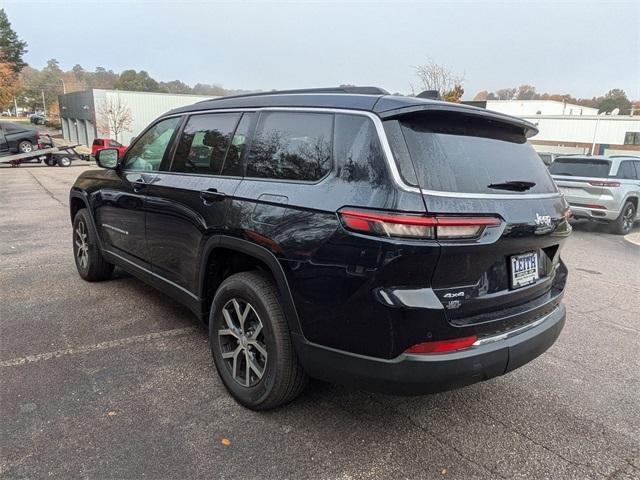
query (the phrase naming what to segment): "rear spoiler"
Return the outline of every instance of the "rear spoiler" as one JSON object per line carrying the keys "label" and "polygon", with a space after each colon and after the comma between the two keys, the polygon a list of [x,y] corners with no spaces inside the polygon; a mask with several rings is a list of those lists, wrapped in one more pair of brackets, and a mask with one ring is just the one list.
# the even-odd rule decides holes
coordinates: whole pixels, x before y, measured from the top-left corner
{"label": "rear spoiler", "polygon": [[475,107],[447,102],[436,102],[424,103],[386,110],[384,110],[384,103],[382,100],[376,103],[376,112],[378,116],[384,120],[397,118],[407,114],[425,111],[449,112],[464,115],[478,117],[514,126],[522,129],[526,137],[529,138],[535,135],[539,132],[537,127],[532,123],[520,118]]}

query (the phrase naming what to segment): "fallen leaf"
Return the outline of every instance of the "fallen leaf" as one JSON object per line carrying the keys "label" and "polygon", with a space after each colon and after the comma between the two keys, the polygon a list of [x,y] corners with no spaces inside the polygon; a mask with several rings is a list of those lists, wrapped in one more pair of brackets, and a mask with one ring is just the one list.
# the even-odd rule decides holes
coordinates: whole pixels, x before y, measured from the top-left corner
{"label": "fallen leaf", "polygon": [[445,475],[447,473],[447,469],[443,469],[441,473],[443,474],[441,475]]}
{"label": "fallen leaf", "polygon": [[227,446],[231,445],[231,441],[230,440],[226,438],[222,438],[221,443],[226,446]]}
{"label": "fallen leaf", "polygon": [[106,414],[109,416],[116,416],[117,414],[118,413],[114,411],[110,411]]}

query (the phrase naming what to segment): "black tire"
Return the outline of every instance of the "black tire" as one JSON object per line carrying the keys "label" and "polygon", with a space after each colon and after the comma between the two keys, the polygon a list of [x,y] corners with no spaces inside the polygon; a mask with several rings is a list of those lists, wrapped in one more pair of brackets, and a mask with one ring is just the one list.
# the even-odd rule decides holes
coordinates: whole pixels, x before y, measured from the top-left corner
{"label": "black tire", "polygon": [[632,230],[634,222],[636,215],[636,207],[631,201],[627,201],[624,205],[618,218],[611,223],[611,231],[616,234],[622,235],[626,235]]}
{"label": "black tire", "polygon": [[[212,354],[218,373],[226,388],[237,401],[244,406],[253,410],[266,410],[278,407],[291,401],[303,391],[308,380],[298,360],[292,344],[287,323],[281,305],[280,295],[271,276],[264,272],[252,271],[235,274],[226,279],[217,290],[212,304],[209,322],[209,338]],[[231,334],[231,328],[223,313],[223,308],[232,316],[235,311],[240,311],[245,315],[245,320],[241,323],[231,318],[232,324],[241,326]],[[223,358],[223,354],[229,355],[236,351],[235,358]],[[257,371],[249,367],[249,360],[257,367]],[[234,361],[237,368],[235,377],[233,370]],[[236,310],[234,299],[241,306]],[[247,309],[248,304],[253,310]],[[266,351],[266,356],[261,352]],[[258,329],[260,323],[262,328]]]}
{"label": "black tire", "polygon": [[30,141],[26,140],[24,140],[20,142],[19,141],[18,148],[19,153],[28,153],[33,151],[34,150],[33,145]]}
{"label": "black tire", "polygon": [[63,167],[67,167],[71,166],[72,161],[70,157],[66,156],[60,156],[56,158],[56,162],[58,166]]}
{"label": "black tire", "polygon": [[47,166],[53,166],[55,165],[55,161],[52,158],[48,157],[44,161]]}
{"label": "black tire", "polygon": [[[86,209],[82,209],[77,212],[73,222],[73,248],[74,258],[79,275],[85,280],[90,282],[106,280],[110,278],[113,272],[114,265],[106,261],[103,257],[98,244],[96,233],[93,229]],[[83,252],[80,253],[81,248]]]}

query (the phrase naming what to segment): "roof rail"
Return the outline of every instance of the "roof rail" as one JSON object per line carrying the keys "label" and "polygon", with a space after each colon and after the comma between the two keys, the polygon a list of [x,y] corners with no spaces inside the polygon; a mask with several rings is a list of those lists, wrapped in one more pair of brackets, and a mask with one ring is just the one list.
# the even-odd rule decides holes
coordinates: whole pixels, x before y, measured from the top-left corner
{"label": "roof rail", "polygon": [[213,99],[196,102],[199,103],[220,100],[258,96],[278,95],[289,94],[303,94],[326,93],[335,93],[373,95],[389,95],[389,92],[382,88],[370,86],[345,86],[343,87],[335,87],[315,88],[303,89],[281,90],[276,90],[228,96],[223,96]]}
{"label": "roof rail", "polygon": [[629,155],[612,155],[608,157],[611,158],[631,158],[635,159],[636,158],[640,158],[640,156],[628,154]]}

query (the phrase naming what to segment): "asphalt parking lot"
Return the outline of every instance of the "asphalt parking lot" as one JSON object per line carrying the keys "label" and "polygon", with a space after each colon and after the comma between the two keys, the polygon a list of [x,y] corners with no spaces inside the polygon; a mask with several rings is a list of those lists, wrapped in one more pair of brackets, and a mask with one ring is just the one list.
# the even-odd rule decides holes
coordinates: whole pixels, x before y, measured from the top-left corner
{"label": "asphalt parking lot", "polygon": [[565,300],[568,310],[567,326],[556,344],[545,355],[508,375],[456,391],[423,397],[401,398],[368,393],[316,382],[295,403],[276,411],[257,413],[244,409],[230,399],[216,375],[208,349],[206,331],[185,308],[121,271],[109,282],[89,284],[78,278],[73,261],[67,193],[76,176],[87,167],[53,168],[29,165],[14,169],[0,168],[0,478],[211,478],[336,479],[445,478],[468,479],[522,478],[531,479],[585,478],[640,479],[640,247],[592,225],[577,225],[563,253],[571,274]]}

